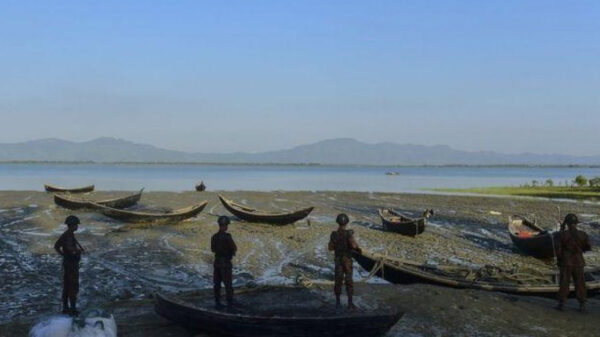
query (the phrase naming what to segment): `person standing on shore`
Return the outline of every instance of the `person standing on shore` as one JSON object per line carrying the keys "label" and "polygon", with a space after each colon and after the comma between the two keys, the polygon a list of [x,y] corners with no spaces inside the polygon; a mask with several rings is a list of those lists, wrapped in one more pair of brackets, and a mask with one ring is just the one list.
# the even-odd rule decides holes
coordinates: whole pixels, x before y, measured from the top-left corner
{"label": "person standing on shore", "polygon": [[570,278],[573,278],[576,296],[580,304],[580,311],[585,312],[586,288],[584,274],[584,268],[585,262],[583,256],[584,252],[591,250],[591,247],[588,235],[584,232],[577,229],[578,219],[575,214],[567,214],[560,228],[567,226],[568,230],[563,230],[559,232],[557,255],[558,257],[557,261],[560,272],[560,288],[558,294],[558,301],[557,310],[563,310],[565,301],[567,300],[569,293]]}
{"label": "person standing on shore", "polygon": [[81,255],[84,251],[82,247],[76,239],[74,233],[78,228],[80,222],[79,218],[73,215],[69,215],[64,221],[68,228],[55,243],[54,248],[63,258],[63,280],[62,303],[62,313],[74,316],[79,315],[76,306],[77,296],[79,288],[79,263]]}
{"label": "person standing on shore", "polygon": [[331,233],[328,247],[330,251],[335,251],[335,277],[334,292],[336,299],[336,308],[341,307],[340,300],[342,285],[345,281],[349,309],[355,309],[353,302],[353,269],[352,250],[362,251],[353,236],[353,231],[346,229],[349,219],[347,215],[342,213],[337,216],[336,220],[339,228]]}
{"label": "person standing on shore", "polygon": [[220,216],[218,219],[219,231],[211,237],[211,249],[215,254],[213,278],[213,285],[215,300],[215,304],[217,308],[221,307],[220,295],[221,283],[225,283],[227,306],[232,308],[233,302],[232,269],[232,265],[231,261],[237,250],[237,246],[233,240],[231,234],[227,233],[228,227],[230,221],[227,216]]}

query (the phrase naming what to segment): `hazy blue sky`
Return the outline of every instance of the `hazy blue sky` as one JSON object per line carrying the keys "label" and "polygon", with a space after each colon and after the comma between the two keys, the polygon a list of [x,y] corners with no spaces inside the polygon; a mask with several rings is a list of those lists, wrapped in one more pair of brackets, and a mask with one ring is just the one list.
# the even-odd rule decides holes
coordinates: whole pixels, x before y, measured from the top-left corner
{"label": "hazy blue sky", "polygon": [[13,142],[48,137],[85,141],[100,136],[111,136],[185,151],[259,151],[283,148],[334,137],[350,137],[369,142],[390,141],[399,143],[446,144],[464,150],[526,151],[600,155],[600,1],[213,1],[19,1],[2,1],[0,21],[0,142]]}

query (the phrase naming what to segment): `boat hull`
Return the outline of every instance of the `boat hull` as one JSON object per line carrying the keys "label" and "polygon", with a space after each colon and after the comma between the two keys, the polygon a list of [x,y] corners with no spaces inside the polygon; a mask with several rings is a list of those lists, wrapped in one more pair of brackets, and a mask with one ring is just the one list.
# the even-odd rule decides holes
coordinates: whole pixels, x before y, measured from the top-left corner
{"label": "boat hull", "polygon": [[309,317],[290,317],[274,314],[269,315],[232,313],[213,309],[198,307],[174,297],[169,297],[158,293],[156,297],[155,311],[162,316],[185,327],[193,333],[206,333],[210,335],[256,337],[279,336],[299,337],[308,336],[381,336],[391,329],[402,316],[401,312],[388,312],[384,313],[347,316],[342,315]]}
{"label": "boat hull", "polygon": [[[559,287],[558,282],[558,272],[548,278],[552,280],[550,283],[536,284],[509,284],[498,282],[480,282],[471,280],[450,278],[430,273],[416,265],[403,266],[402,264],[396,265],[389,263],[384,263],[384,267],[376,272],[375,275],[382,278],[391,283],[398,284],[409,284],[422,283],[457,288],[466,288],[501,292],[518,295],[556,298]],[[595,295],[600,293],[600,270],[588,270],[585,275],[587,284],[588,295]],[[375,266],[379,263],[379,260],[371,254],[354,252],[353,257],[362,268],[368,271],[372,271]],[[574,286],[570,286],[570,297],[575,297]]]}
{"label": "boat hull", "polygon": [[53,185],[45,184],[44,187],[47,192],[62,193],[84,193],[91,192],[94,190],[95,186],[93,185],[85,186],[77,188],[66,188],[54,186]]}
{"label": "boat hull", "polygon": [[[415,218],[410,218],[391,209],[380,209],[379,213],[382,223],[384,230],[401,234],[401,235],[410,236],[414,237],[424,232],[427,222],[427,217]],[[396,219],[398,220],[391,220]]]}
{"label": "boat hull", "polygon": [[219,198],[224,207],[231,213],[237,217],[248,222],[265,223],[277,225],[285,225],[290,224],[305,218],[311,213],[314,208],[311,207],[290,213],[282,214],[272,214],[256,213],[243,210],[241,206],[237,205],[221,196]]}
{"label": "boat hull", "polygon": [[94,203],[90,203],[90,207],[104,215],[120,221],[131,223],[153,223],[157,222],[164,223],[175,223],[190,218],[194,217],[200,213],[207,205],[207,201],[205,201],[200,204],[186,208],[167,213],[148,213],[117,209]]}
{"label": "boat hull", "polygon": [[[128,196],[120,198],[109,199],[107,200],[95,201],[95,203],[105,206],[113,208],[121,209],[133,206],[140,200],[142,195],[143,189],[141,191],[133,195]],[[88,200],[74,198],[69,196],[64,195],[54,194],[54,200],[55,204],[68,209],[75,210],[80,209],[91,208],[90,203]]]}
{"label": "boat hull", "polygon": [[555,251],[556,253],[559,232],[545,232],[547,233],[540,234],[530,238],[521,238],[509,232],[513,244],[522,252],[527,255],[542,259],[549,259],[555,257]]}

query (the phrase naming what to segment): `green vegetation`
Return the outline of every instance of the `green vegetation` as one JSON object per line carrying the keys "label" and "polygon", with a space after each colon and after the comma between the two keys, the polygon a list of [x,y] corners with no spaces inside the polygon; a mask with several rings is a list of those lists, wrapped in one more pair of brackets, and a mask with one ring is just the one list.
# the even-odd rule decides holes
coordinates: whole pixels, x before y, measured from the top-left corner
{"label": "green vegetation", "polygon": [[464,188],[444,188],[434,189],[434,191],[457,193],[469,193],[493,195],[503,195],[524,196],[554,198],[574,199],[585,200],[600,200],[600,177],[596,177],[588,180],[584,175],[579,175],[571,182],[565,181],[563,186],[555,186],[553,179],[547,179],[542,185],[537,179],[518,187],[514,186],[500,187]]}
{"label": "green vegetation", "polygon": [[582,175],[579,175],[575,178],[574,183],[581,187],[582,186],[586,186],[588,181],[586,177]]}

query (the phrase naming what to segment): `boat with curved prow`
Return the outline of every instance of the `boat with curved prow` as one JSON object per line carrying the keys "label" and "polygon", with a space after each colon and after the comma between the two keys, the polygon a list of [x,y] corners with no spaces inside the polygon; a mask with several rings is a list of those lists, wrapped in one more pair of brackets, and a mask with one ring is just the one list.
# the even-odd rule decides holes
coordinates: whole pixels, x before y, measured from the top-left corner
{"label": "boat with curved prow", "polygon": [[91,208],[103,214],[104,215],[120,221],[132,223],[154,223],[158,222],[165,223],[173,223],[194,217],[202,211],[206,206],[208,202],[204,200],[202,203],[164,213],[135,211],[113,208],[91,202],[89,204]]}
{"label": "boat with curved prow", "polygon": [[138,193],[131,195],[123,197],[109,199],[97,201],[93,201],[82,199],[76,198],[69,195],[63,194],[54,194],[54,200],[55,204],[71,210],[90,208],[90,202],[91,202],[113,208],[121,209],[125,208],[130,207],[136,204],[141,198],[144,188],[142,188]]}
{"label": "boat with curved prow", "polygon": [[219,195],[218,197],[225,208],[234,215],[243,220],[250,222],[269,223],[269,224],[284,225],[293,223],[306,217],[311,213],[314,207],[310,207],[289,213],[274,213],[262,211],[240,205]]}
{"label": "boat with curved prow", "polygon": [[530,220],[523,216],[517,215],[512,215],[508,221],[508,232],[513,243],[519,250],[528,255],[542,259],[547,259],[555,257],[557,248],[559,231],[548,231],[538,226],[535,222]]}
{"label": "boat with curved prow", "polygon": [[94,191],[95,185],[92,185],[75,188],[68,188],[60,187],[48,184],[45,184],[44,187],[47,192],[62,193],[85,193]]}
{"label": "boat with curved prow", "polygon": [[398,308],[382,303],[374,309],[335,310],[328,289],[321,289],[294,287],[273,286],[250,289],[236,289],[236,304],[232,309],[220,310],[215,308],[212,289],[201,291],[197,297],[179,295],[175,296],[156,294],[155,311],[160,315],[183,326],[193,333],[205,333],[218,336],[268,337],[273,336],[303,337],[308,336],[382,336],[396,324],[403,314]]}
{"label": "boat with curved prow", "polygon": [[388,231],[394,232],[408,236],[415,236],[422,233],[425,229],[427,223],[427,219],[433,214],[433,210],[427,209],[423,212],[423,216],[419,218],[413,218],[389,208],[383,208],[378,210],[378,212],[382,221],[383,228]]}
{"label": "boat with curved prow", "polygon": [[[354,251],[353,257],[361,267],[367,271],[376,271],[375,275],[395,284],[406,284],[423,283],[456,288],[467,288],[501,292],[519,295],[528,295],[555,298],[559,288],[559,274],[555,271],[542,272],[533,270],[503,270],[497,267],[489,266],[478,268],[470,268],[462,266],[446,265],[425,265],[377,254]],[[586,286],[590,295],[600,293],[600,268],[585,270]],[[574,297],[574,286],[571,284],[570,292]]]}

